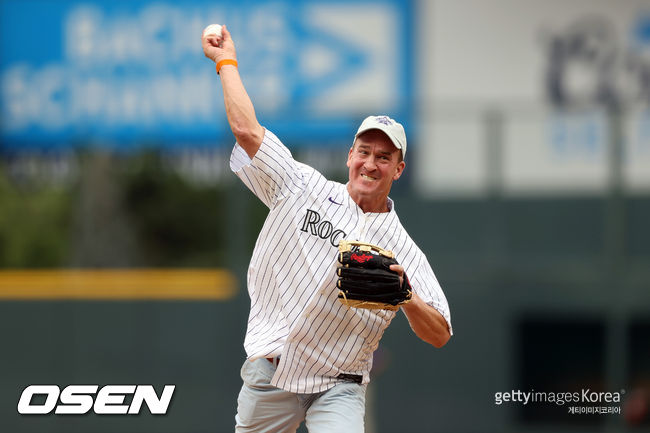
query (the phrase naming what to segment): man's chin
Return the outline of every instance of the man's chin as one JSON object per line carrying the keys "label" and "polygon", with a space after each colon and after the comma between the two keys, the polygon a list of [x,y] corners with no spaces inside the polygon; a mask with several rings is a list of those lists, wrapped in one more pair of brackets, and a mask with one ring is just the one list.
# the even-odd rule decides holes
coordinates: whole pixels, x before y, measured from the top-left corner
{"label": "man's chin", "polygon": [[374,196],[380,193],[376,185],[360,185],[357,189],[358,193],[364,196]]}

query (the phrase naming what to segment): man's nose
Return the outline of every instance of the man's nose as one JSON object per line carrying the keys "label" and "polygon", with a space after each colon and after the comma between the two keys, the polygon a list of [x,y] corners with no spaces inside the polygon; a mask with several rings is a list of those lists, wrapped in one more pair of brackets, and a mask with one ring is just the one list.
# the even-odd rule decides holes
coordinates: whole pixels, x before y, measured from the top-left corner
{"label": "man's nose", "polygon": [[376,169],[376,165],[374,156],[370,156],[365,160],[364,165],[367,171],[372,171]]}

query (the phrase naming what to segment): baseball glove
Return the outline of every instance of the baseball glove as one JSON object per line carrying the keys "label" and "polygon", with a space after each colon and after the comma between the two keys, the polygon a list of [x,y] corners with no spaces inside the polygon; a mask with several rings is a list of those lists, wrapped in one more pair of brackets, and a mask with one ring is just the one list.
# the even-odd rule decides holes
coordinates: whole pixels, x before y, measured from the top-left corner
{"label": "baseball glove", "polygon": [[339,259],[340,265],[337,270],[338,280],[336,285],[339,289],[338,298],[345,306],[358,308],[398,310],[399,306],[410,301],[412,293],[408,279],[405,274],[401,285],[397,272],[390,270],[390,266],[398,263],[395,259],[393,252],[368,243],[342,240],[339,244]]}

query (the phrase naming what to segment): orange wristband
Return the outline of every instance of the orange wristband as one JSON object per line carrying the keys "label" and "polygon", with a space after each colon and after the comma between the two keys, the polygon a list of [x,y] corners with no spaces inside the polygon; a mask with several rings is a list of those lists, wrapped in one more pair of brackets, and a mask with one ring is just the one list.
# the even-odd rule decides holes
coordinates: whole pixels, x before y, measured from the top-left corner
{"label": "orange wristband", "polygon": [[236,60],[232,59],[226,59],[219,61],[216,65],[216,71],[218,75],[220,70],[224,65],[233,65],[237,68],[238,64]]}

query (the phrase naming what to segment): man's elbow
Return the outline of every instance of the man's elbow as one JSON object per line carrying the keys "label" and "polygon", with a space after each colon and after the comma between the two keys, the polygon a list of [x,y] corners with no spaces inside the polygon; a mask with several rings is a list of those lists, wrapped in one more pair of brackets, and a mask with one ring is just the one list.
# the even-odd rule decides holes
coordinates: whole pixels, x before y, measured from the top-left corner
{"label": "man's elbow", "polygon": [[231,128],[237,142],[246,152],[252,160],[253,159],[263,140],[264,136],[264,128],[258,125],[260,127],[239,127],[232,124]]}
{"label": "man's elbow", "polygon": [[434,341],[431,343],[434,347],[439,348],[441,348],[446,345],[449,340],[451,336],[448,330],[445,334],[439,337]]}
{"label": "man's elbow", "polygon": [[437,348],[441,348],[446,345],[449,340],[451,336],[448,330],[441,333],[428,336],[420,336],[421,339]]}
{"label": "man's elbow", "polygon": [[250,126],[252,125],[231,124],[231,128],[234,136],[239,144],[244,146],[251,145],[259,145],[263,139],[264,131],[263,127],[259,125]]}

